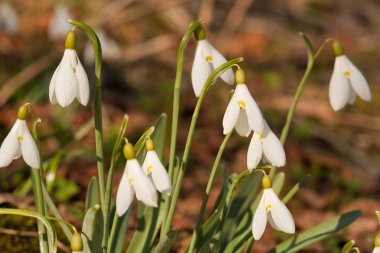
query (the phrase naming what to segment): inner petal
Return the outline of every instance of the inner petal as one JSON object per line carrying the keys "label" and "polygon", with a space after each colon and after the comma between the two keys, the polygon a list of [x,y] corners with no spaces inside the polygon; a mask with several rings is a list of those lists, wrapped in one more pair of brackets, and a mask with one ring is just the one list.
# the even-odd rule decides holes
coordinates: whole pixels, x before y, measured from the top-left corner
{"label": "inner petal", "polygon": [[244,109],[246,108],[246,103],[242,100],[238,100],[238,103],[241,108]]}

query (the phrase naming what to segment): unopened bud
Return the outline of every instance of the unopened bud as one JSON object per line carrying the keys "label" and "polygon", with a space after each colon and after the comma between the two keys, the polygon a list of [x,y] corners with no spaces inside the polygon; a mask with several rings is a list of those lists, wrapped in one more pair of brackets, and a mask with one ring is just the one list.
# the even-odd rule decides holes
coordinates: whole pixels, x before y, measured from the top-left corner
{"label": "unopened bud", "polygon": [[123,149],[123,153],[126,160],[128,160],[135,159],[136,157],[135,150],[132,144],[128,142],[128,143],[125,144]]}
{"label": "unopened bud", "polygon": [[83,244],[82,239],[80,233],[76,232],[75,232],[72,237],[71,240],[71,248],[72,252],[82,252],[83,248]]}
{"label": "unopened bud", "polygon": [[70,30],[66,35],[65,46],[66,49],[75,49],[76,47],[76,41],[77,39],[76,34],[74,30]]}

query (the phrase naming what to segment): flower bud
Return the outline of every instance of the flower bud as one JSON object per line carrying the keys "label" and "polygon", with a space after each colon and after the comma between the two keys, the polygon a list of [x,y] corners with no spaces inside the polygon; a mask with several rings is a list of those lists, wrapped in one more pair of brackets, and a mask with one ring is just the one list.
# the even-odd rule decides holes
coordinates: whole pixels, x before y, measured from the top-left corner
{"label": "flower bud", "polygon": [[153,140],[149,139],[146,141],[146,147],[147,151],[151,151],[155,150],[155,148]]}
{"label": "flower bud", "polygon": [[343,55],[344,55],[344,50],[340,42],[336,40],[335,39],[332,45],[332,46],[334,53],[337,57]]}
{"label": "flower bud", "polygon": [[235,73],[235,79],[237,84],[245,84],[245,75],[244,71],[240,68],[238,68]]}
{"label": "flower bud", "polygon": [[132,144],[128,142],[128,143],[125,144],[123,149],[123,153],[126,160],[128,160],[135,159],[136,157],[135,150]]}
{"label": "flower bud", "polygon": [[264,189],[267,189],[272,187],[271,182],[271,180],[269,176],[268,175],[264,175],[262,179],[262,185]]}
{"label": "flower bud", "polygon": [[74,30],[69,30],[71,31],[67,32],[66,36],[65,45],[65,49],[75,49],[76,47],[76,41],[77,39],[76,34]]}
{"label": "flower bud", "polygon": [[82,239],[80,233],[76,232],[75,232],[72,237],[71,240],[71,248],[72,252],[81,252],[83,249],[83,244]]}
{"label": "flower bud", "polygon": [[194,32],[194,35],[197,41],[204,40],[206,37],[206,33],[202,26],[200,26],[196,28]]}
{"label": "flower bud", "polygon": [[27,107],[24,105],[20,107],[18,111],[18,119],[23,120],[25,120],[27,116]]}

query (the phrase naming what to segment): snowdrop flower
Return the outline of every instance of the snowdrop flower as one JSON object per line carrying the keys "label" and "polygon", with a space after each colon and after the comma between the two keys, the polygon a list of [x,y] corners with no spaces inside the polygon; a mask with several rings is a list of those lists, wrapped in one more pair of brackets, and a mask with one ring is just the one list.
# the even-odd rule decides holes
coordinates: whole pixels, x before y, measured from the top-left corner
{"label": "snowdrop flower", "polygon": [[362,74],[356,67],[348,58],[344,53],[344,51],[341,45],[338,41],[334,41],[333,45],[333,49],[336,56],[333,72],[330,82],[329,89],[329,95],[330,103],[334,111],[337,111],[343,108],[347,103],[352,104],[355,102],[357,95],[366,101],[371,101],[371,93],[367,82],[365,78]]}
{"label": "snowdrop flower", "polygon": [[148,139],[146,143],[147,154],[144,162],[142,168],[145,173],[150,176],[153,181],[154,185],[158,191],[164,194],[169,195],[171,194],[172,188],[170,180],[167,172],[165,168],[162,164],[156,153],[153,141],[154,140]]}
{"label": "snowdrop flower", "polygon": [[375,246],[372,252],[373,253],[380,253],[380,232],[375,238],[374,242],[374,246]]}
{"label": "snowdrop flower", "polygon": [[[100,31],[96,31],[96,33],[102,46],[102,56],[103,60],[111,62],[116,60],[120,58],[122,51],[118,44],[102,30],[98,30]],[[84,59],[87,64],[93,64],[94,60],[94,56],[93,47],[92,47],[91,43],[87,43],[87,44],[84,50]]]}
{"label": "snowdrop flower", "polygon": [[255,132],[252,137],[248,150],[247,159],[247,166],[250,171],[256,168],[262,157],[272,165],[279,167],[284,166],[286,162],[286,158],[285,153],[283,146],[280,141],[277,137],[270,129],[266,121],[264,119],[264,131],[262,135]]}
{"label": "snowdrop flower", "polygon": [[[205,30],[201,27],[194,32],[195,37],[197,41],[197,46],[193,63],[191,76],[193,88],[195,93],[196,97],[199,97],[207,79],[213,71],[221,65],[227,61],[206,39]],[[234,83],[234,75],[232,70],[230,68],[221,75],[222,80],[231,85],[235,84]]]}
{"label": "snowdrop flower", "polygon": [[49,90],[49,96],[50,100],[53,105],[59,103],[63,107],[67,106],[74,100],[75,96],[82,105],[86,106],[89,100],[89,82],[85,71],[75,51],[76,37],[75,31],[71,29],[67,34],[65,46],[65,51],[62,59],[60,63],[54,73],[50,83]]}
{"label": "snowdrop flower", "polygon": [[14,9],[6,2],[2,1],[1,3],[0,1],[0,28],[3,29],[11,34],[16,34],[19,30],[19,22],[18,17]]}
{"label": "snowdrop flower", "polygon": [[0,148],[0,167],[5,167],[9,165],[13,161],[11,160],[18,159],[21,155],[25,161],[31,168],[39,169],[40,165],[40,158],[38,149],[36,144],[34,140],[29,131],[27,124],[25,120],[27,115],[27,110],[26,106],[21,106],[18,112],[18,118],[15,123],[11,130],[3,142]]}
{"label": "snowdrop flower", "polygon": [[71,29],[71,25],[66,21],[71,18],[72,18],[67,7],[61,4],[55,7],[53,16],[51,20],[50,21],[48,29],[48,35],[49,39],[53,41],[57,40],[61,40],[65,38],[67,31]]}
{"label": "snowdrop flower", "polygon": [[258,106],[252,97],[245,83],[244,71],[240,68],[236,70],[235,77],[237,85],[234,93],[227,107],[226,111],[224,115],[223,122],[224,134],[227,134],[235,128],[238,134],[242,136],[246,137],[250,134],[251,130],[260,134],[262,134],[264,130],[264,120],[260,110]]}
{"label": "snowdrop flower", "polygon": [[264,175],[262,182],[263,188],[264,188],[262,197],[253,218],[252,226],[252,230],[253,236],[255,240],[259,240],[264,232],[266,225],[268,219],[273,228],[283,232],[291,234],[295,233],[295,224],[292,216],[290,212],[287,207],[283,204],[271,187],[271,181],[269,175]]}
{"label": "snowdrop flower", "polygon": [[120,217],[127,211],[133,200],[134,194],[138,200],[143,202],[146,206],[157,207],[157,192],[153,184],[147,175],[143,171],[139,163],[136,158],[134,147],[128,142],[124,147],[123,151],[124,155],[127,160],[126,166],[120,183],[117,191],[116,202],[116,207],[117,213]]}

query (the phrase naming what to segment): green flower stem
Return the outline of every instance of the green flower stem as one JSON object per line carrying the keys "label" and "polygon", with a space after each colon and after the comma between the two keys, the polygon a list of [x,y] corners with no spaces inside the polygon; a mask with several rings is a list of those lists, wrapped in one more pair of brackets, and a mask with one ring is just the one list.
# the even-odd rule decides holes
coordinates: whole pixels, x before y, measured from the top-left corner
{"label": "green flower stem", "polygon": [[[182,39],[179,46],[177,56],[177,62],[176,75],[174,87],[173,102],[172,122],[171,135],[170,151],[169,162],[169,166],[168,173],[172,183],[173,181],[173,173],[174,163],[176,152],[176,144],[178,124],[179,112],[180,89],[181,87],[182,74],[184,54],[186,46],[191,36],[196,29],[201,25],[201,21],[197,20],[191,24]],[[165,219],[169,211],[171,196],[165,196],[165,202],[163,220],[163,224],[165,223]],[[161,240],[165,234],[163,230],[161,230]]]}
{"label": "green flower stem", "polygon": [[211,85],[214,84],[219,76],[228,69],[235,65],[243,60],[243,58],[236,58],[225,63],[220,66],[210,75],[206,81],[199,98],[195,107],[190,126],[186,142],[183,156],[179,171],[177,182],[176,182],[170,207],[166,222],[163,223],[164,227],[164,235],[170,231],[171,225],[179,195],[180,190],[185,172],[189,154],[191,145],[192,139],[199,114],[200,109],[206,92]]}
{"label": "green flower stem", "polygon": [[[95,74],[96,80],[95,87],[94,110],[95,132],[95,138],[96,150],[98,173],[99,184],[100,198],[102,209],[103,217],[108,217],[106,204],[105,201],[105,182],[104,163],[103,140],[102,113],[101,83],[102,52],[101,46],[98,38],[92,28],[85,24],[81,22],[69,19],[69,22],[75,26],[83,31],[91,42],[94,50],[95,62]],[[102,244],[103,252],[107,252],[108,236],[108,220],[104,218],[104,230]]]}
{"label": "green flower stem", "polygon": [[193,252],[195,247],[199,232],[200,232],[201,227],[206,208],[209,197],[213,183],[215,179],[216,173],[218,169],[220,161],[226,145],[232,135],[233,131],[232,131],[226,135],[220,147],[211,172],[207,185],[203,199],[197,222],[194,230],[191,242],[189,247],[188,252]]}
{"label": "green flower stem", "polygon": [[[313,47],[310,41],[306,35],[300,32],[300,36],[302,36],[306,45],[308,54],[308,60],[306,69],[302,78],[299,84],[295,95],[289,110],[287,116],[286,122],[282,130],[280,140],[283,145],[286,141],[294,115],[297,105],[304,90],[306,82],[308,79],[314,66],[316,60],[320,53],[328,42],[333,40],[330,38],[325,40],[320,47],[316,53],[314,53]],[[269,175],[272,179],[275,174],[278,167],[272,166]]]}

